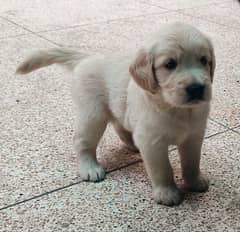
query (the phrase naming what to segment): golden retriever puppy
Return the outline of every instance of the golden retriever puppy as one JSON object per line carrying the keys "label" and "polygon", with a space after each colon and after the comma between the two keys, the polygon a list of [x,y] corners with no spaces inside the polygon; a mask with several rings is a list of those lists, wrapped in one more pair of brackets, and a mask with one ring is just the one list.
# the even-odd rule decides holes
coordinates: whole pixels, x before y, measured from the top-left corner
{"label": "golden retriever puppy", "polygon": [[181,23],[175,23],[165,26],[148,41],[136,54],[123,57],[98,55],[89,56],[76,51],[59,48],[36,52],[18,67],[17,73],[24,74],[45,66],[53,64],[60,64],[65,66],[73,72],[72,97],[78,108],[77,113],[77,120],[74,138],[74,147],[79,159],[79,173],[83,180],[92,181],[102,181],[105,176],[105,171],[96,159],[96,149],[99,141],[108,123],[112,123],[122,141],[126,143],[130,148],[140,151],[143,161],[152,184],[154,200],[158,203],[166,205],[178,205],[183,199],[181,192],[177,187],[174,181],[173,173],[168,156],[168,146],[172,144],[177,145],[181,159],[181,165],[185,186],[191,191],[206,191],[208,187],[208,181],[200,172],[200,160],[201,148],[204,136],[211,97],[211,86],[213,79],[215,64],[214,50],[210,41],[205,35],[195,28],[189,25]]}

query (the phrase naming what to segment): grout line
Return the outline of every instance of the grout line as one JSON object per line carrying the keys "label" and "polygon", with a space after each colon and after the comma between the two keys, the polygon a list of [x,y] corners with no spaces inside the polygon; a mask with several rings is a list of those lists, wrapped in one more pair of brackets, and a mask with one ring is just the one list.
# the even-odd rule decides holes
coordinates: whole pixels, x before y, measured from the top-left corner
{"label": "grout line", "polygon": [[[29,201],[37,199],[43,196],[48,195],[55,192],[63,190],[81,183],[84,182],[80,180],[80,181],[75,182],[49,191],[43,193],[32,197],[18,202],[16,202],[12,204],[5,206],[1,208],[0,207],[0,211],[3,210],[14,207],[15,206],[22,204]],[[140,160],[137,160],[127,164],[120,167],[114,168],[110,170],[106,171],[106,175],[107,174],[126,168],[129,167],[138,163],[142,162],[142,159],[138,159]],[[229,129],[219,132],[216,133],[211,135],[204,138],[204,140],[224,133],[232,129],[230,129],[229,127]],[[168,151],[171,152],[177,150],[177,148],[173,148]]]}
{"label": "grout line", "polygon": [[147,2],[141,2],[147,5],[158,7],[162,9],[174,11],[178,12],[179,11],[185,10],[189,10],[197,8],[197,9],[202,8],[209,6],[223,5],[224,4],[230,2],[230,0],[224,0],[226,1],[212,3],[208,4],[203,4],[197,5],[190,7],[180,8],[176,9],[172,9],[160,6],[153,4],[145,3]]}
{"label": "grout line", "polygon": [[[158,7],[162,9],[169,10],[168,12],[174,12],[187,16],[209,22],[210,23],[216,24],[216,25],[225,27],[229,28],[229,25],[221,24],[223,23],[218,23],[217,21],[206,19],[207,18],[198,17],[194,15],[186,13],[183,12],[186,10],[196,9],[203,8],[209,6],[223,5],[231,1],[227,0],[220,3],[217,2],[209,4],[205,4],[188,8],[184,8],[172,9],[172,10],[168,8],[158,6],[154,4],[144,3],[150,5],[150,6],[154,6]],[[232,29],[240,30],[240,28],[238,27],[232,27]]]}
{"label": "grout line", "polygon": [[[169,13],[178,13],[180,14],[189,16],[189,17],[201,19],[207,21],[209,20],[202,19],[201,17],[196,17],[190,14],[183,13],[182,11],[185,10],[189,10],[193,9],[198,8],[214,5],[221,5],[221,4],[229,2],[230,1],[226,1],[224,2],[218,3],[206,4],[189,8],[175,9],[171,9],[162,7],[157,5],[146,3],[141,2],[141,3],[146,5],[158,7],[158,8],[166,10],[167,11],[153,13],[138,15],[131,17],[132,16],[122,18],[112,19],[95,22],[91,22],[83,24],[78,24],[71,26],[64,27],[56,29],[53,29],[38,31],[35,32],[36,34],[41,33],[53,32],[58,31],[72,29],[80,27],[83,27],[91,25],[96,25],[104,23],[108,23],[121,21],[128,20],[134,20],[142,17],[147,16],[161,15]],[[211,23],[221,26],[228,27],[227,25],[221,24],[214,21],[209,21]],[[234,29],[238,29],[240,28],[236,28]]]}
{"label": "grout line", "polygon": [[159,12],[144,14],[140,14],[135,16],[131,16],[122,18],[118,18],[112,19],[93,22],[89,22],[81,24],[76,24],[72,26],[61,27],[56,29],[43,30],[37,31],[33,31],[24,26],[21,25],[5,17],[1,16],[0,17],[1,18],[6,21],[15,25],[33,34],[38,35],[38,33],[41,33],[58,31],[70,29],[91,25],[106,23],[113,22],[124,21],[124,20],[141,18],[141,17],[154,15],[165,14],[170,12],[174,12],[177,10],[171,10],[162,8],[160,8],[165,10],[167,11]]}
{"label": "grout line", "polygon": [[211,138],[218,135],[222,134],[229,131],[231,129],[227,129],[222,131],[221,131],[208,136],[204,137],[204,140],[207,139]]}
{"label": "grout line", "polygon": [[240,135],[240,132],[236,130],[234,130],[240,128],[239,126],[235,126],[237,127],[231,128],[233,132],[234,132]]}
{"label": "grout line", "polygon": [[[179,9],[178,12],[179,13],[183,15],[190,16],[190,17],[200,19],[200,20],[215,24],[219,26],[226,27],[228,29],[229,29],[229,25],[228,25],[221,23],[218,22],[214,20],[209,19],[205,17],[193,15],[190,13],[185,13],[184,10],[192,9],[196,9],[196,7],[193,8]],[[228,1],[224,1],[226,2],[222,2],[218,4],[212,4],[210,5],[219,5],[217,6],[225,5],[223,4],[230,2]],[[231,29],[238,30],[240,30],[240,28],[239,27],[235,27],[231,25]],[[205,7],[209,6],[207,5],[203,6]]]}
{"label": "grout line", "polygon": [[158,12],[146,14],[137,15],[132,17],[132,16],[121,18],[112,19],[99,21],[86,23],[84,24],[76,24],[72,26],[60,27],[62,28],[54,29],[44,30],[35,32],[35,33],[39,33],[52,32],[64,30],[73,29],[75,28],[88,26],[101,24],[106,23],[116,22],[128,20],[132,20],[140,18],[146,16],[156,15],[160,15],[173,12],[177,11],[175,10],[167,10],[166,8],[166,11],[160,12]]}
{"label": "grout line", "polygon": [[[229,25],[227,25],[217,22],[213,20],[209,20],[209,19],[197,16],[187,13],[185,13],[181,10],[179,10],[178,13],[180,13],[180,14],[194,18],[207,22],[218,25],[218,26],[227,27],[225,28],[229,29]],[[240,29],[239,27],[235,27],[231,26],[231,29],[238,30],[240,30]]]}
{"label": "grout line", "polygon": [[76,182],[66,185],[62,187],[57,188],[47,192],[45,192],[41,194],[34,196],[30,198],[25,199],[21,201],[16,202],[12,204],[5,206],[1,208],[0,207],[0,211],[6,209],[19,205],[32,200],[37,199],[43,196],[53,193],[57,191],[62,190],[77,184],[81,183],[83,181],[79,181],[77,182]]}
{"label": "grout line", "polygon": [[16,23],[13,21],[5,17],[1,16],[0,17],[0,18],[12,24],[13,24],[18,27],[22,28],[24,30],[29,32],[30,33],[34,33],[32,31],[25,27],[17,23]]}
{"label": "grout line", "polygon": [[15,26],[19,27],[33,35],[34,35],[43,39],[55,45],[60,46],[61,46],[61,45],[55,42],[40,35],[24,26],[21,25],[11,20],[9,20],[9,19],[2,16],[0,16],[0,18],[10,23],[15,25]]}
{"label": "grout line", "polygon": [[[1,208],[0,207],[0,211],[10,208],[14,207],[15,206],[23,204],[32,200],[38,199],[39,198],[50,194],[55,192],[63,190],[81,183],[85,181],[80,180],[58,188],[54,189],[50,191],[45,192],[41,194],[34,196],[30,198],[25,199],[21,201],[16,202],[12,204],[10,204]],[[106,171],[106,174],[112,173],[131,166],[142,162],[142,159],[139,159],[137,160],[127,164],[120,167],[114,168],[110,170]],[[224,132],[229,131],[229,129],[224,131],[218,132],[209,136],[205,137],[204,140],[215,136],[221,134],[226,133]],[[171,152],[177,150],[177,148],[173,148],[168,151]]]}
{"label": "grout line", "polygon": [[239,126],[230,127],[224,124],[219,122],[214,119],[209,117],[209,120],[218,124],[219,125],[223,126],[224,127],[228,130],[230,130],[236,133],[240,134],[239,132],[234,130],[235,129],[240,126],[238,125]]}
{"label": "grout line", "polygon": [[[59,31],[83,27],[85,27],[89,25],[96,25],[104,23],[119,22],[117,21],[132,20],[137,19],[142,17],[147,16],[161,15],[169,13],[177,13],[188,16],[193,18],[197,18],[204,21],[207,21],[214,24],[221,26],[228,27],[227,25],[221,24],[214,21],[209,20],[198,17],[193,16],[193,15],[182,12],[183,10],[187,10],[196,8],[197,7],[199,8],[208,6],[213,5],[221,5],[224,3],[230,2],[228,1],[230,0],[219,3],[205,4],[202,5],[189,8],[176,9],[172,9],[166,8],[156,5],[142,2],[142,4],[154,6],[167,11],[146,14],[142,14],[131,17],[132,16],[122,18],[118,18],[114,19],[106,20],[95,22],[90,22],[83,24],[78,24],[71,26],[64,27],[56,29],[43,30],[37,31],[33,31],[24,26],[21,25],[5,17],[1,16],[0,17],[1,18],[6,21],[15,25],[30,33],[47,41],[57,46],[62,47],[63,45],[54,41],[51,40],[40,34],[43,33],[54,32]],[[21,34],[16,36],[4,37],[5,38],[13,38],[22,36],[28,34]],[[235,27],[234,27],[234,29],[240,29]]]}
{"label": "grout line", "polygon": [[208,119],[213,122],[218,124],[219,125],[220,125],[227,129],[229,129],[231,128],[226,125],[217,121],[214,119],[210,117]]}
{"label": "grout line", "polygon": [[[19,201],[15,203],[5,206],[1,208],[0,207],[0,211],[3,210],[19,205],[29,201],[37,199],[43,196],[48,195],[55,192],[66,189],[70,187],[74,186],[83,182],[85,181],[79,180],[81,181],[74,182],[64,186],[54,189],[50,191],[45,192],[41,194],[34,196],[30,198],[24,199],[26,200]],[[142,162],[142,161],[140,158],[139,160],[131,162],[131,163],[121,166],[122,167],[112,169],[106,172],[106,174],[108,174],[114,172],[118,170],[120,170],[129,166]]]}

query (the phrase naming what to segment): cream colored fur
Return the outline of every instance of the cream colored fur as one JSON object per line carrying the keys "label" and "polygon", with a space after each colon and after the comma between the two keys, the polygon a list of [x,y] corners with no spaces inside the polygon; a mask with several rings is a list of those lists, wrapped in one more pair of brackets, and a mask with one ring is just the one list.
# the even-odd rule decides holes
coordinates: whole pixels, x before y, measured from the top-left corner
{"label": "cream colored fur", "polygon": [[[208,180],[199,172],[201,148],[205,130],[211,96],[211,86],[215,65],[214,51],[211,43],[207,37],[193,27],[182,23],[174,23],[161,28],[159,32],[152,36],[136,55],[127,57],[98,55],[88,56],[75,51],[60,48],[37,52],[17,68],[18,73],[24,74],[39,68],[56,63],[67,66],[73,74],[72,97],[78,108],[74,141],[74,147],[79,159],[79,172],[83,180],[96,181],[104,180],[105,174],[104,170],[96,159],[96,149],[99,141],[108,123],[112,123],[120,137],[131,148],[140,151],[148,174],[153,186],[153,195],[156,202],[167,205],[177,205],[183,200],[182,194],[174,182],[173,173],[168,156],[168,146],[172,144],[177,145],[180,153],[183,176],[187,188],[192,191],[204,191],[208,189]],[[194,82],[205,86],[203,99],[198,101],[190,101],[185,89]],[[172,58],[177,62],[177,67],[173,70],[167,70],[166,65]],[[203,65],[200,61],[202,56],[207,57],[207,64]]]}

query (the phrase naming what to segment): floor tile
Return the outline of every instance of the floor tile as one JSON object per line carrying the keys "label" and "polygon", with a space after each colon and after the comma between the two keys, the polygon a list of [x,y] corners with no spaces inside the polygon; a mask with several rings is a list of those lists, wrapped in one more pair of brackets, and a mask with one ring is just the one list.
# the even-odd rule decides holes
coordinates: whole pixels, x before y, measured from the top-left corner
{"label": "floor tile", "polygon": [[148,14],[165,11],[159,7],[151,6],[139,2],[123,0],[103,0],[99,1],[91,0],[81,0],[81,3],[77,0],[64,0],[60,1],[56,0],[48,1],[49,0],[33,1],[29,0],[17,1],[13,1],[4,2],[2,9],[0,10],[0,14],[9,19],[34,31],[45,30],[52,30],[77,25],[96,22],[128,17],[133,17],[139,15]]}
{"label": "floor tile", "polygon": [[125,36],[119,29],[124,28],[124,22],[121,22],[122,27],[117,26],[119,23],[111,23],[97,24],[89,26],[83,26],[79,28],[74,28],[63,30],[40,33],[38,33],[42,36],[47,39],[49,39],[64,47],[76,48],[80,50],[90,54],[98,52],[103,53],[119,51],[124,51],[124,48],[131,46],[127,45],[129,41],[129,37]]}
{"label": "floor tile", "polygon": [[[44,40],[31,35],[21,37],[8,39],[1,41],[0,46],[2,52],[0,55],[0,71],[1,75],[0,96],[1,103],[0,108],[0,116],[1,134],[0,138],[1,150],[1,158],[0,169],[2,180],[0,184],[0,207],[41,193],[72,182],[76,175],[76,159],[72,147],[72,143],[74,114],[75,110],[70,95],[70,82],[71,78],[67,78],[67,74],[59,68],[53,66],[47,69],[43,69],[27,76],[15,76],[14,73],[17,65],[27,54],[32,48],[37,49],[54,46]],[[127,163],[140,158],[136,155],[124,149],[117,136],[113,133],[112,128],[109,128],[99,148],[99,155],[100,162],[109,170],[119,167]],[[4,56],[9,59],[3,59]]]}
{"label": "floor tile", "polygon": [[16,36],[26,34],[28,34],[28,32],[13,24],[1,18],[0,19],[0,26],[1,30],[0,35],[0,40],[4,38]]}
{"label": "floor tile", "polygon": [[143,2],[150,5],[157,6],[167,9],[171,10],[175,10],[193,8],[198,8],[208,5],[206,6],[212,7],[217,4],[222,3],[222,1],[220,0],[211,0],[213,1],[205,0],[194,1],[190,0],[180,0],[176,1],[172,0],[168,1],[160,0],[142,0],[142,2]]}
{"label": "floor tile", "polygon": [[[157,31],[164,24],[178,21],[188,23],[198,28],[211,37],[216,47],[217,52],[222,51],[226,51],[230,52],[230,49],[238,48],[238,31],[232,30],[218,25],[214,23],[204,21],[203,19],[190,16],[175,12],[164,12],[166,13],[156,14],[129,19],[125,19],[116,21],[111,21],[103,23],[98,23],[61,30],[38,33],[42,36],[52,40],[62,45],[76,47],[80,47],[88,42],[90,45],[95,44],[98,42],[103,43],[102,40],[107,41],[101,46],[113,50],[117,46],[114,46],[114,42],[119,43],[118,48],[127,50],[132,48],[136,50],[143,44],[144,40],[148,38],[153,33]],[[112,36],[112,43],[109,43],[109,39],[111,41]],[[226,37],[226,33],[228,33],[228,37]],[[119,35],[119,39],[115,38]]]}
{"label": "floor tile", "polygon": [[228,1],[217,5],[212,5],[212,7],[207,6],[199,8],[189,9],[184,10],[183,12],[187,14],[207,20],[213,22],[224,25],[227,27],[240,29],[240,16],[239,12],[240,6],[239,2],[234,0],[232,1]]}
{"label": "floor tile", "polygon": [[207,126],[205,134],[205,138],[211,137],[212,136],[218,133],[224,132],[228,129],[226,128],[225,127],[220,125],[217,123],[210,120],[208,120]]}
{"label": "floor tile", "polygon": [[[226,63],[222,66],[218,65],[216,72],[214,81],[213,86],[213,98],[211,110],[210,117],[217,121],[230,127],[234,127],[240,125],[240,109],[239,111],[240,105],[239,99],[240,89],[240,72],[235,65],[237,63],[237,59],[234,59],[228,63]],[[225,58],[230,60],[231,54],[226,52]],[[235,57],[239,56],[237,53]]]}
{"label": "floor tile", "polygon": [[240,125],[239,127],[233,128],[233,130],[240,134]]}
{"label": "floor tile", "polygon": [[[96,184],[82,183],[69,188],[25,203],[17,206],[0,211],[1,227],[2,231],[33,231],[37,228],[43,231],[158,231],[156,230],[166,231],[239,231],[240,228],[238,223],[240,202],[239,175],[239,167],[236,155],[240,148],[239,139],[239,135],[233,132],[228,132],[205,141],[203,148],[202,168],[206,174],[210,177],[211,183],[210,190],[206,193],[192,194],[187,194],[184,202],[178,207],[171,208],[155,204],[152,199],[150,184],[148,180],[142,163],[134,165],[122,170],[114,172],[108,175],[106,181]],[[174,171],[178,170],[179,163],[174,163]],[[180,179],[176,181],[180,183]]]}

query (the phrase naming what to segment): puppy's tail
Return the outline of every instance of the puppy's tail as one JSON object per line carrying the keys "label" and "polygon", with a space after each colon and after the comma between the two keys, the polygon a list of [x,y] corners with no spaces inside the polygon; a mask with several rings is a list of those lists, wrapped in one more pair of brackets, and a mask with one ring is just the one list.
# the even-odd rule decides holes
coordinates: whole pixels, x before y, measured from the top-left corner
{"label": "puppy's tail", "polygon": [[87,57],[87,55],[69,49],[57,48],[52,48],[54,49],[45,50],[41,50],[33,54],[29,57],[22,63],[19,66],[16,71],[17,74],[26,74],[40,68],[54,64],[59,64],[64,66],[70,70],[73,70],[75,66],[79,63],[79,61]]}

